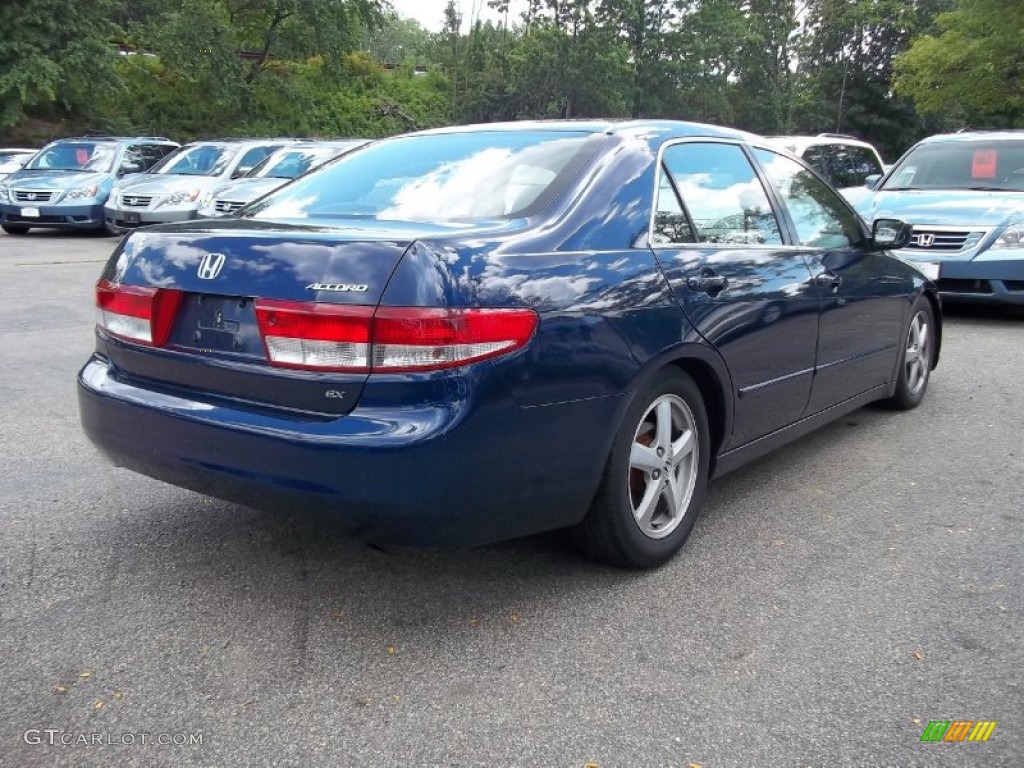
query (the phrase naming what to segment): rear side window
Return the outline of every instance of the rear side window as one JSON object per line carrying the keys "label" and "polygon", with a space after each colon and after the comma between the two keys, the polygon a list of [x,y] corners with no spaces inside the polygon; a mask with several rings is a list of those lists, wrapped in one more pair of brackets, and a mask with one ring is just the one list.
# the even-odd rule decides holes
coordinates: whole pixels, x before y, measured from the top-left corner
{"label": "rear side window", "polygon": [[[766,193],[755,171],[741,147],[730,144],[693,142],[671,146],[663,153],[663,173],[671,179],[672,185],[659,184],[659,199],[656,209],[655,243],[688,235],[693,242],[715,244],[725,243],[739,245],[782,244],[780,230]],[[670,194],[674,186],[694,228],[676,226],[679,232],[669,231],[663,226],[660,232],[657,225],[659,215],[666,221],[673,212]]]}
{"label": "rear side window", "polygon": [[860,242],[862,234],[855,215],[843,202],[837,193],[797,162],[769,150],[755,149],[754,154],[779,192],[793,221],[800,245],[828,248],[844,248]]}
{"label": "rear side window", "polygon": [[882,169],[873,152],[867,148],[849,145],[837,144],[828,147],[830,174],[828,178],[838,189],[863,186],[866,177],[873,174],[882,174]]}
{"label": "rear side window", "polygon": [[251,170],[273,152],[280,148],[280,146],[258,146],[245,151],[237,164],[233,175],[237,177],[243,175]]}
{"label": "rear side window", "polygon": [[816,171],[832,183],[833,181],[833,174],[832,170],[829,166],[829,160],[823,146],[813,146],[807,148],[802,155],[802,159]]}

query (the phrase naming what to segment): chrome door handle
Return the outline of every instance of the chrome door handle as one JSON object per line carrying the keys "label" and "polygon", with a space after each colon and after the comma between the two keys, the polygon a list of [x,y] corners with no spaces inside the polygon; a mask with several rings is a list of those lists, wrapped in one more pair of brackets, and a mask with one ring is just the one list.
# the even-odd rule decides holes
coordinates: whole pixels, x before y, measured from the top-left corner
{"label": "chrome door handle", "polygon": [[815,282],[819,287],[837,289],[842,285],[842,277],[829,271],[820,273],[815,276]]}
{"label": "chrome door handle", "polygon": [[697,292],[709,293],[721,291],[727,286],[728,281],[726,277],[715,275],[689,276],[686,281],[687,287],[691,290]]}

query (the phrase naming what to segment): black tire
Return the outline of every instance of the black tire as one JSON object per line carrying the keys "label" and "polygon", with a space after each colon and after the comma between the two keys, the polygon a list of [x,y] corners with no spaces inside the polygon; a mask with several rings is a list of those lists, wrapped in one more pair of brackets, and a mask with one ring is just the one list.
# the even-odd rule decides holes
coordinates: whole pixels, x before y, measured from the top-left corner
{"label": "black tire", "polygon": [[[922,401],[926,392],[935,357],[936,327],[934,310],[928,299],[922,296],[918,298],[912,309],[910,321],[902,337],[896,387],[893,396],[881,402],[884,406],[899,410],[910,410],[917,407]],[[922,328],[924,333],[922,342]]]}
{"label": "black tire", "polygon": [[105,220],[100,230],[101,233],[108,236],[119,237],[123,235],[125,230]]}
{"label": "black tire", "polygon": [[[572,532],[576,544],[590,556],[604,563],[634,569],[653,568],[663,564],[679,551],[690,534],[706,494],[710,456],[710,443],[707,417],[700,391],[690,376],[676,369],[664,369],[639,390],[624,416],[614,441],[601,483],[587,516]],[[639,469],[632,458],[634,445],[652,449],[652,461],[666,461],[658,444],[662,438],[656,434],[666,402],[671,417],[663,422],[672,425],[667,440],[673,446],[694,445],[696,456],[679,454],[673,458],[672,470],[667,462],[662,469]],[[676,494],[684,490],[679,505],[680,513],[674,516],[666,514],[669,508],[664,495],[668,477],[678,478],[685,473],[687,489],[674,486]],[[639,507],[653,510],[647,522],[638,521],[633,510]],[[691,430],[692,443],[683,439],[687,430]],[[654,501],[646,505],[641,503],[649,494]]]}
{"label": "black tire", "polygon": [[10,235],[21,235],[25,234],[29,231],[30,227],[22,225],[10,224],[0,224],[0,227],[4,232]]}

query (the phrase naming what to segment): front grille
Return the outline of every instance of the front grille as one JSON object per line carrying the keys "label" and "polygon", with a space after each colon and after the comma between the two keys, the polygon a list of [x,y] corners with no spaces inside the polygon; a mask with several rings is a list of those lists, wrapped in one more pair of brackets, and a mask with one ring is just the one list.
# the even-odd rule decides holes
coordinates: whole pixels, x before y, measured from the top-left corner
{"label": "front grille", "polygon": [[985,233],[981,231],[958,230],[921,229],[915,228],[908,249],[934,252],[938,251],[953,252],[965,250],[974,247],[981,239]]}
{"label": "front grille", "polygon": [[1003,282],[1005,287],[1008,291],[1015,292],[1024,292],[1024,281],[1012,280],[1007,280]]}
{"label": "front grille", "polygon": [[149,206],[154,196],[148,195],[140,195],[122,194],[120,197],[120,202],[122,207],[136,208],[145,208]]}
{"label": "front grille", "polygon": [[60,193],[56,191],[44,190],[12,190],[13,200],[19,203],[48,203]]}
{"label": "front grille", "polygon": [[993,291],[990,282],[983,279],[963,279],[941,278],[937,282],[938,290],[944,293],[977,294],[991,294]]}
{"label": "front grille", "polygon": [[242,209],[246,202],[225,200],[214,200],[214,208],[217,213],[230,214]]}
{"label": "front grille", "polygon": [[9,223],[28,224],[63,224],[69,222],[66,216],[46,215],[35,217],[29,217],[18,215],[10,215],[6,216]]}

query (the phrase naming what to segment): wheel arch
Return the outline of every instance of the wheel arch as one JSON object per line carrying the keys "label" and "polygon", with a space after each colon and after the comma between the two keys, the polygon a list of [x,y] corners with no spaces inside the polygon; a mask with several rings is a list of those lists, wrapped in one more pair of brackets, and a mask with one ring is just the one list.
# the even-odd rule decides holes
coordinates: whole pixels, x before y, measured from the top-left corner
{"label": "wheel arch", "polygon": [[693,379],[700,391],[704,403],[710,434],[711,455],[710,474],[714,474],[716,458],[724,446],[732,426],[732,414],[731,401],[727,396],[729,390],[714,367],[704,360],[696,357],[684,356],[674,360],[668,365],[686,373]]}
{"label": "wheel arch", "polygon": [[[703,399],[710,432],[711,459],[710,470],[713,476],[718,455],[726,444],[732,431],[733,417],[733,403],[729,394],[731,390],[731,378],[724,362],[716,350],[708,345],[696,343],[677,347],[649,362],[635,377],[631,391],[637,394],[650,379],[666,369],[674,369],[684,372],[694,380]],[[623,411],[618,414],[615,424],[620,423],[626,409],[633,399],[629,397],[623,405]]]}
{"label": "wheel arch", "polygon": [[922,294],[931,305],[935,327],[935,351],[933,357],[931,368],[933,370],[937,367],[941,351],[943,324],[941,301],[937,293],[932,288],[925,288]]}

